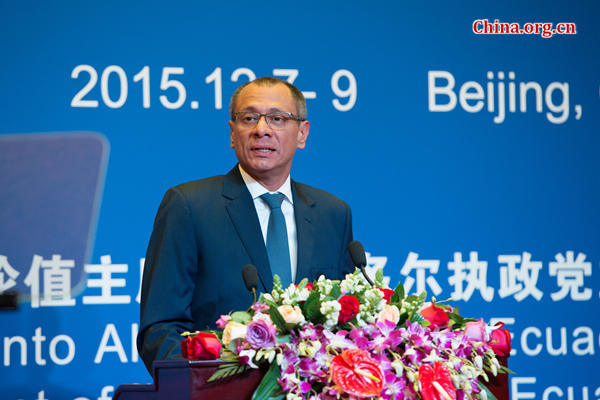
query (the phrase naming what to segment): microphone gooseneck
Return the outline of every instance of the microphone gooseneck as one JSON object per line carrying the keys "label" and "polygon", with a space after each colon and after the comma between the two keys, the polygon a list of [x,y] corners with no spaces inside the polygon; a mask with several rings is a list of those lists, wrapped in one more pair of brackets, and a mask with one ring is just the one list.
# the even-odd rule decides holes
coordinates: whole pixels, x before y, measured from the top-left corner
{"label": "microphone gooseneck", "polygon": [[367,265],[366,256],[363,246],[359,241],[353,241],[348,244],[348,250],[350,254],[353,263],[356,267],[360,269],[364,277],[373,288],[374,284],[373,282],[369,277],[366,272],[365,267]]}

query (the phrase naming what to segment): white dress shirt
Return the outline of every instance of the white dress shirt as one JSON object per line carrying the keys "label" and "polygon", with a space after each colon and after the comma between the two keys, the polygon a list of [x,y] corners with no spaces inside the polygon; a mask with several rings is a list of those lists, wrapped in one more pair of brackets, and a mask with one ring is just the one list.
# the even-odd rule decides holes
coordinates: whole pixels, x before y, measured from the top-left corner
{"label": "white dress shirt", "polygon": [[273,192],[271,192],[263,186],[251,176],[239,165],[238,166],[243,179],[252,197],[259,221],[265,245],[267,238],[268,223],[271,211],[269,206],[260,196],[266,193],[275,193],[280,192],[286,196],[282,203],[281,208],[286,224],[289,249],[290,253],[290,259],[292,282],[295,282],[297,267],[297,234],[294,213],[293,200],[291,188],[291,182],[289,174],[283,185],[278,189]]}

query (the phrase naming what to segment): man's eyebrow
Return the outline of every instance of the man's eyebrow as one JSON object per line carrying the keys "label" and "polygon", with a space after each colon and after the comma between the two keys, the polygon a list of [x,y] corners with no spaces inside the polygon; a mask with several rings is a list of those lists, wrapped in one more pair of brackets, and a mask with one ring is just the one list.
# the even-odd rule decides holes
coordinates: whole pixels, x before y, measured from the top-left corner
{"label": "man's eyebrow", "polygon": [[[255,112],[260,113],[258,110],[258,108],[253,106],[247,106],[240,111],[245,112]],[[287,112],[278,107],[270,107],[267,112]]]}

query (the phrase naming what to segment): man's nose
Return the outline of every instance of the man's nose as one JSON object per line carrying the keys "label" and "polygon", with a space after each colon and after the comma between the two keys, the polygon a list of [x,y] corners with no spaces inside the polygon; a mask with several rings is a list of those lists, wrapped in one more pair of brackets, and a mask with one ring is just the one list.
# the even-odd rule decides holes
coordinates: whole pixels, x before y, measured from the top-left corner
{"label": "man's nose", "polygon": [[267,122],[266,116],[265,115],[261,115],[258,120],[256,125],[255,128],[256,133],[263,135],[272,133],[272,131],[270,127]]}

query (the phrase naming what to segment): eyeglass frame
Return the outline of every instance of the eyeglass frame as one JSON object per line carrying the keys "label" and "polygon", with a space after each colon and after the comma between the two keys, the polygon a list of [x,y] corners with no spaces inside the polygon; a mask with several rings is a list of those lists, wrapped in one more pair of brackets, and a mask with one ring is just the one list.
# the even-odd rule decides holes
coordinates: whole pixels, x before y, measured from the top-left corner
{"label": "eyeglass frame", "polygon": [[[238,123],[237,118],[238,114],[244,113],[258,115],[256,122],[252,127],[255,127],[259,123],[261,118],[265,116],[265,121],[269,127],[273,129],[269,123],[267,116],[275,114],[283,114],[288,116],[288,118],[292,119],[297,122],[303,122],[307,119],[302,119],[298,116],[290,112],[277,111],[277,112],[262,113],[249,111],[241,111],[233,113],[233,121]],[[277,129],[277,127],[274,128]]]}

